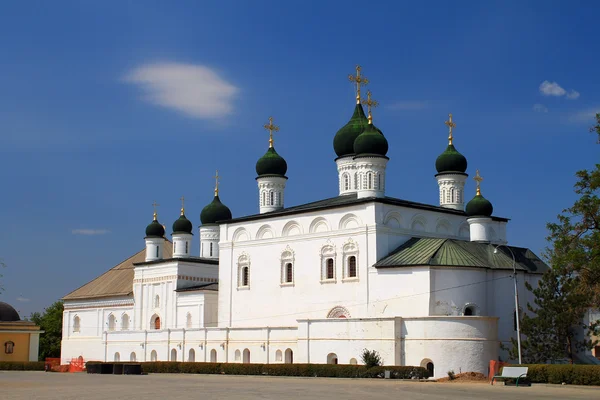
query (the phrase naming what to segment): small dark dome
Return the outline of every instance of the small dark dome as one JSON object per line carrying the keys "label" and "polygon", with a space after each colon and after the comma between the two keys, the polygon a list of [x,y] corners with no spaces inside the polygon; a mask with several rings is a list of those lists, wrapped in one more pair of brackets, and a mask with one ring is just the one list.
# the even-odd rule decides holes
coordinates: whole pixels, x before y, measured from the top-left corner
{"label": "small dark dome", "polygon": [[376,128],[373,124],[368,124],[364,131],[356,139],[353,146],[355,154],[359,155],[362,154],[371,154],[385,156],[388,150],[388,144],[387,140],[380,130]]}
{"label": "small dark dome", "polygon": [[192,229],[193,229],[191,221],[190,221],[186,218],[185,214],[182,213],[180,217],[174,222],[172,227],[173,229],[173,234],[181,233],[192,234]]}
{"label": "small dark dome", "polygon": [[436,160],[436,169],[438,173],[458,172],[463,173],[467,170],[467,159],[460,153],[456,149],[453,144],[449,144],[447,148]]}
{"label": "small dark dome", "polygon": [[256,166],[256,172],[258,176],[269,175],[278,175],[285,176],[287,169],[287,164],[285,160],[275,151],[274,147],[270,147],[265,154],[257,161]]}
{"label": "small dark dome", "polygon": [[354,144],[357,137],[364,131],[368,124],[368,122],[361,104],[357,104],[353,114],[349,122],[340,129],[336,134],[333,141],[334,150],[339,158],[340,157],[354,154]]}
{"label": "small dark dome", "polygon": [[2,302],[0,302],[0,322],[8,322],[19,321],[20,319],[18,312],[10,305],[6,303]]}
{"label": "small dark dome", "polygon": [[155,218],[146,228],[146,237],[160,237],[158,238],[164,237],[165,231],[164,227],[157,221],[156,216]]}
{"label": "small dark dome", "polygon": [[218,221],[228,220],[232,218],[232,214],[229,208],[222,203],[221,202],[218,195],[215,195],[214,200],[201,211],[200,218],[202,225],[210,224],[214,224]]}
{"label": "small dark dome", "polygon": [[493,211],[493,206],[491,202],[483,197],[479,192],[472,200],[467,203],[466,208],[466,214],[471,217],[477,216],[481,216],[488,217],[492,215]]}

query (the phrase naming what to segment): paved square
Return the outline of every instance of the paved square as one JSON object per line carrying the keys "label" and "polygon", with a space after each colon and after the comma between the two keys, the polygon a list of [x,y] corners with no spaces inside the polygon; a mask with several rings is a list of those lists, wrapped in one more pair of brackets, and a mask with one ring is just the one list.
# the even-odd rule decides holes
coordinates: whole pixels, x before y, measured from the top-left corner
{"label": "paved square", "polygon": [[315,399],[325,398],[334,399],[386,399],[484,399],[488,400],[501,399],[513,400],[522,399],[591,399],[600,398],[600,388],[594,387],[547,385],[535,385],[531,387],[519,387],[491,386],[485,383],[426,383],[368,379],[345,379],[278,377],[171,374],[154,374],[143,376],[127,376],[32,372],[0,371],[0,400],[42,399],[46,400],[147,399],[213,399],[217,400],[240,399]]}

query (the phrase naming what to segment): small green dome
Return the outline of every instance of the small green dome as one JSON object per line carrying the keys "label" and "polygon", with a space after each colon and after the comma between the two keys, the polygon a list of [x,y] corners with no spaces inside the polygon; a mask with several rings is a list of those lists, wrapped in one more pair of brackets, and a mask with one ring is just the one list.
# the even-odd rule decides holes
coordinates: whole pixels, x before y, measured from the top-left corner
{"label": "small green dome", "polygon": [[215,195],[214,200],[201,211],[200,218],[202,225],[210,224],[214,224],[218,221],[228,220],[232,218],[232,214],[229,208],[223,204],[221,202],[218,195]]}
{"label": "small green dome", "polygon": [[340,129],[336,134],[333,141],[334,150],[339,158],[340,157],[354,154],[354,143],[357,137],[364,131],[368,124],[368,122],[361,104],[357,104],[353,114],[349,122]]}
{"label": "small green dome", "polygon": [[284,176],[287,171],[287,164],[285,160],[275,151],[274,147],[270,147],[265,154],[257,161],[256,166],[256,172],[258,176],[267,175],[279,175]]}
{"label": "small green dome", "polygon": [[158,222],[155,215],[154,219],[146,228],[146,237],[160,237],[158,238],[164,237],[165,231],[164,227]]}
{"label": "small green dome", "polygon": [[372,124],[368,124],[364,131],[355,139],[353,147],[354,153],[358,155],[363,154],[374,154],[376,155],[385,156],[388,150],[388,144],[387,140],[380,130]]}
{"label": "small green dome", "polygon": [[488,217],[492,215],[493,211],[493,206],[491,202],[483,197],[479,192],[472,200],[467,203],[466,208],[466,214],[471,217],[476,216],[483,216]]}
{"label": "small green dome", "polygon": [[182,213],[180,217],[174,222],[172,227],[173,229],[173,234],[181,233],[192,234],[192,229],[193,229],[191,221],[188,220],[182,210]]}
{"label": "small green dome", "polygon": [[460,153],[456,149],[453,144],[449,144],[447,148],[436,160],[436,169],[438,173],[453,172],[457,172],[464,173],[467,169],[467,159]]}

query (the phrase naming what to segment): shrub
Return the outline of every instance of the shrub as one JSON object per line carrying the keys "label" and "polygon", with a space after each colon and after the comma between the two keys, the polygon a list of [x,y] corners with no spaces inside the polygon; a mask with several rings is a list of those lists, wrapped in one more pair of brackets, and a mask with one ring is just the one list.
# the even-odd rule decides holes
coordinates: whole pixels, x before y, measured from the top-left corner
{"label": "shrub", "polygon": [[368,368],[379,366],[383,365],[383,361],[380,355],[377,351],[373,350],[364,349],[361,355],[361,359],[365,366]]}
{"label": "shrub", "polygon": [[0,370],[8,370],[31,371],[44,371],[44,361],[30,362],[22,362],[4,361],[0,361]]}
{"label": "shrub", "polygon": [[454,370],[449,370],[447,373],[450,380],[454,380],[456,378]]}
{"label": "shrub", "polygon": [[527,379],[533,383],[541,383],[562,384],[563,382],[567,384],[586,385],[600,385],[600,365],[583,365],[561,364],[533,364],[529,365],[525,364],[528,368]]}

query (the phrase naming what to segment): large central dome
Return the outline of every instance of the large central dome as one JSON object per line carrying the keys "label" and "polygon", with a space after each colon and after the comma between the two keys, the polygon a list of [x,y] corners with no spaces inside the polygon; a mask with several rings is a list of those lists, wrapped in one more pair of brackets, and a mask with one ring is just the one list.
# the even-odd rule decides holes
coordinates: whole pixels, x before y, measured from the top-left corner
{"label": "large central dome", "polygon": [[0,302],[0,322],[9,322],[20,321],[20,318],[18,312],[10,305],[6,303],[2,302]]}
{"label": "large central dome", "polygon": [[333,141],[334,149],[338,157],[348,156],[354,154],[354,143],[357,137],[364,131],[368,124],[368,122],[361,104],[357,104],[353,114],[349,122],[340,129],[336,134]]}

